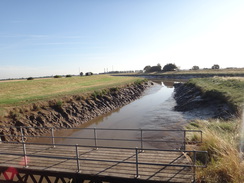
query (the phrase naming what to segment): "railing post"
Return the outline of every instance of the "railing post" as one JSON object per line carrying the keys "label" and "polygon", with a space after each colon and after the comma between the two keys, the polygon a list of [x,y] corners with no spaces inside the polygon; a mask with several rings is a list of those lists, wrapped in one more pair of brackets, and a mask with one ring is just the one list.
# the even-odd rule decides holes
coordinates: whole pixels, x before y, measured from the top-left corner
{"label": "railing post", "polygon": [[136,158],[136,173],[135,178],[139,178],[140,177],[139,174],[139,170],[138,157],[138,149],[136,146],[135,150]]}
{"label": "railing post", "polygon": [[76,153],[77,167],[77,171],[79,174],[80,170],[80,166],[79,157],[78,144],[76,144]]}
{"label": "railing post", "polygon": [[144,130],[140,129],[140,133],[141,141],[141,152],[145,151],[143,149],[143,131]]}
{"label": "railing post", "polygon": [[28,167],[27,163],[27,159],[26,146],[24,139],[24,135],[22,126],[20,126],[21,135],[21,139],[22,143],[23,153],[24,167],[27,168]]}
{"label": "railing post", "polygon": [[195,179],[196,169],[196,152],[194,149],[193,154],[193,182],[195,183]]}
{"label": "railing post", "polygon": [[27,168],[28,167],[27,163],[27,159],[26,146],[25,142],[22,142],[23,146],[23,152],[24,158],[23,156],[24,163],[24,167]]}
{"label": "railing post", "polygon": [[96,128],[94,128],[94,144],[96,149],[98,149],[97,146],[97,137]]}
{"label": "railing post", "polygon": [[22,143],[24,143],[24,137],[23,130],[22,126],[20,126],[21,138]]}
{"label": "railing post", "polygon": [[186,148],[186,130],[182,131],[184,132],[183,139],[184,137],[184,143],[183,141],[184,145],[183,143],[183,149],[185,152]]}
{"label": "railing post", "polygon": [[55,148],[55,143],[54,132],[54,128],[52,126],[51,130],[52,142],[53,147]]}

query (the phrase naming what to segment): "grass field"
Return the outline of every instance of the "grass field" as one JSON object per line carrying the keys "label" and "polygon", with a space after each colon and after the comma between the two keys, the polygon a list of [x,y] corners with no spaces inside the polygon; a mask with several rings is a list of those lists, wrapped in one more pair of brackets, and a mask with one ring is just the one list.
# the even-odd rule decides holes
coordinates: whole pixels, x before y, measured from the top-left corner
{"label": "grass field", "polygon": [[11,107],[31,103],[42,100],[46,100],[59,97],[63,97],[69,95],[73,95],[92,92],[96,90],[102,89],[122,86],[126,84],[132,83],[138,80],[142,80],[143,79],[132,77],[118,77],[106,75],[94,75],[92,76],[75,77],[65,78],[55,78],[43,79],[27,80],[5,81],[0,81],[0,110],[3,110],[4,107]]}

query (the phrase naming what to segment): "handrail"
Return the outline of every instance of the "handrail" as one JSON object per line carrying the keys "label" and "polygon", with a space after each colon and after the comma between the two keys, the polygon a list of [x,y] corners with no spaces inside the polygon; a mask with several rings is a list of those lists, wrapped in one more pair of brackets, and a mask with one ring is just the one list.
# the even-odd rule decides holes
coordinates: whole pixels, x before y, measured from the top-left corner
{"label": "handrail", "polygon": [[[77,172],[80,172],[80,165],[79,161],[97,161],[115,163],[120,163],[135,164],[135,177],[139,177],[139,165],[148,165],[165,166],[188,167],[193,167],[194,176],[195,178],[195,168],[200,167],[207,167],[207,151],[192,151],[186,150],[187,139],[186,134],[189,133],[200,133],[200,141],[195,143],[202,143],[202,131],[198,130],[171,130],[149,129],[119,129],[97,128],[70,128],[73,129],[91,130],[93,137],[86,138],[76,137],[54,136],[54,129],[67,129],[65,128],[56,128],[34,127],[27,127],[23,126],[17,127],[12,127],[0,126],[0,128],[14,128],[18,129],[19,134],[15,135],[5,135],[1,134],[0,136],[11,137],[19,139],[19,141],[9,141],[3,143],[7,143],[22,144],[22,153],[12,153],[0,152],[1,155],[23,156],[24,158],[25,167],[28,167],[27,156],[30,157],[48,158],[57,159],[67,159],[76,160],[77,164]],[[112,150],[118,149],[122,149],[127,150],[134,152],[135,161],[130,161],[108,160],[100,159],[84,158],[80,157],[79,152],[79,148],[83,147],[95,149],[100,149],[104,148]],[[145,151],[154,151],[177,152],[182,153],[182,156],[186,154],[191,155],[192,160],[190,164],[155,163],[138,161],[139,154]],[[74,148],[76,154],[72,156],[52,155],[53,156],[43,155],[28,154],[26,146],[30,145],[46,145],[51,146],[54,148],[57,146],[61,146],[65,147]],[[99,138],[97,132],[100,131],[105,131],[105,130],[128,131],[134,131],[139,132],[139,139],[127,139],[115,138],[117,139]],[[165,132],[181,132],[183,136],[182,141],[173,141],[158,139],[145,139],[143,133],[148,131]],[[143,146],[145,142],[156,142],[163,143],[161,142],[174,143],[182,143],[184,148],[178,149],[154,149],[146,148]],[[123,141],[140,142],[140,148],[134,147],[135,148],[122,147],[102,146],[97,142],[102,140],[107,141],[116,141],[120,142]],[[55,139],[61,139],[59,138],[74,139],[85,139],[94,141],[94,145],[79,145],[63,144],[55,143]],[[37,136],[25,135],[25,131],[30,128],[45,129],[49,129],[51,136]],[[34,138],[32,137],[41,138],[46,138],[51,139],[51,143],[35,143],[26,141],[26,138]],[[197,165],[197,154],[203,153],[206,158],[206,162],[202,165]]]}
{"label": "handrail", "polygon": [[[53,156],[47,155],[42,155],[28,154],[28,152],[26,149],[26,145],[51,145],[49,144],[40,144],[21,142],[16,142],[14,143],[21,144],[22,144],[23,153],[17,153],[7,152],[9,153],[4,152],[0,152],[0,155],[5,155],[20,156],[24,158],[24,166],[30,168],[28,164],[27,157],[47,158],[48,159],[57,159],[76,160],[77,162],[77,172],[80,172],[80,165],[79,161],[91,161],[111,163],[132,164],[136,165],[135,176],[137,179],[139,176],[139,165],[150,165],[159,166],[180,167],[192,167],[194,170],[194,174],[195,172],[195,168],[199,168],[199,167],[203,168],[207,166],[207,161],[202,165],[197,164],[196,157],[197,153],[203,153],[207,158],[207,151],[193,151],[187,150],[189,151],[172,150],[150,149],[130,148],[108,147],[99,147],[100,150],[100,148],[109,149],[125,149],[134,152],[133,156],[135,157],[135,161],[112,160],[97,159],[91,158],[82,158],[78,151],[79,151],[79,148],[84,147],[89,147],[94,149],[96,147],[94,146],[84,146],[76,145],[60,144],[57,146],[62,146],[64,147],[69,146],[75,148],[75,152],[76,152],[75,156],[69,155],[71,156],[65,156],[51,155]],[[177,152],[182,153],[182,156],[187,153],[188,154],[192,154],[193,158],[192,163],[188,164],[184,164],[161,163],[156,163],[144,162],[138,158],[139,154],[144,152],[146,151],[150,151],[173,152]]]}
{"label": "handrail", "polygon": [[[164,142],[170,143],[181,144],[179,148],[183,150],[185,150],[187,142],[188,144],[187,135],[189,133],[199,133],[200,135],[200,140],[198,141],[191,141],[191,143],[202,143],[202,131],[198,130],[176,130],[154,129],[122,129],[100,128],[64,128],[44,127],[40,127],[18,126],[0,126],[0,130],[2,128],[17,129],[17,130],[20,134],[15,135],[7,134],[0,134],[0,137],[9,137],[13,139],[20,139],[25,138],[23,139],[32,138],[40,138],[51,139],[52,141],[53,146],[57,145],[57,144],[54,139],[61,139],[84,140],[88,140],[93,141],[95,146],[98,146],[99,141],[112,141],[123,142],[121,141],[128,142],[136,142],[140,143],[140,148],[143,149],[144,144],[149,142],[154,143],[166,143]],[[112,139],[99,137],[98,134],[99,131],[125,131],[130,132],[128,131],[138,132],[139,137],[136,139],[120,138],[116,138]],[[181,140],[166,140],[163,138],[161,138],[147,139],[144,135],[145,132],[177,132],[181,133],[183,137],[182,138]],[[91,132],[92,137],[76,137],[58,136],[54,136],[54,130],[64,130],[62,129],[68,130],[72,129],[79,130],[83,130],[87,131],[90,130]],[[44,129],[49,131],[51,135],[52,136],[44,136],[36,135],[36,136],[25,134],[27,130],[32,128],[35,129]],[[165,137],[167,136],[162,136]]]}

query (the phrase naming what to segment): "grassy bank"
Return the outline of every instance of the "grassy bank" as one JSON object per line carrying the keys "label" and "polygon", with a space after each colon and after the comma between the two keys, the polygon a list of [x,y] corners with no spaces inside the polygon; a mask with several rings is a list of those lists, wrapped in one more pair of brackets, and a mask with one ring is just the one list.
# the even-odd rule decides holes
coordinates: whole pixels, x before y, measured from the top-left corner
{"label": "grassy bank", "polygon": [[10,108],[22,105],[33,103],[39,101],[44,101],[49,100],[55,98],[60,98],[65,96],[81,94],[92,93],[95,91],[104,89],[108,88],[119,87],[127,84],[136,82],[143,79],[131,77],[115,77],[107,75],[92,75],[94,76],[75,77],[59,78],[39,79],[31,80],[9,81],[4,81],[0,82],[0,116],[6,108]]}
{"label": "grassy bank", "polygon": [[[235,108],[238,112],[240,116],[235,119],[229,121],[213,120],[198,120],[192,122],[186,127],[192,129],[199,129],[203,131],[203,144],[198,147],[194,147],[200,150],[208,151],[209,164],[207,168],[203,169],[198,169],[197,173],[197,177],[199,182],[212,182],[216,183],[231,182],[235,183],[244,182],[244,163],[241,161],[239,149],[240,149],[240,126],[242,122],[241,115],[240,115],[243,107],[244,99],[243,93],[244,89],[244,78],[207,78],[203,79],[193,79],[188,82],[188,84],[193,84],[201,90],[203,94],[207,95],[211,95],[219,98],[226,101]],[[199,163],[201,163],[202,157],[198,157]],[[191,138],[195,139],[200,137],[193,136]]]}
{"label": "grassy bank", "polygon": [[244,89],[244,78],[238,77],[222,77],[224,78],[218,77],[213,77],[215,78],[211,78],[191,79],[188,83],[188,84],[192,84],[194,85],[201,90],[204,95],[210,95],[216,98],[218,98],[226,102],[227,103],[240,115],[243,107],[244,101],[244,93],[243,95]]}
{"label": "grassy bank", "polygon": [[144,73],[142,74],[151,75],[228,75],[233,76],[244,75],[244,68],[239,68],[237,69],[209,69],[191,70],[182,70],[176,71],[162,72]]}

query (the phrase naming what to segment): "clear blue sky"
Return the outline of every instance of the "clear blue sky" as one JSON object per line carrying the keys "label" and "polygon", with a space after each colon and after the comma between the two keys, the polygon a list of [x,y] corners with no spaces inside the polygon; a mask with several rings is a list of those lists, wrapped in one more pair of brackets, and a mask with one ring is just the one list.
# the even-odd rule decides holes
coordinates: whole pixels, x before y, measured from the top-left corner
{"label": "clear blue sky", "polygon": [[238,0],[41,0],[37,1],[31,0],[0,0],[0,78],[31,77],[61,74],[78,74],[79,70],[83,72],[90,71],[96,73],[114,70],[141,70],[147,65],[155,65],[159,63],[163,66],[168,63],[174,63],[182,69],[190,69],[193,65],[197,65],[201,68],[210,67],[214,64],[218,64],[222,67],[244,67],[244,0]]}

